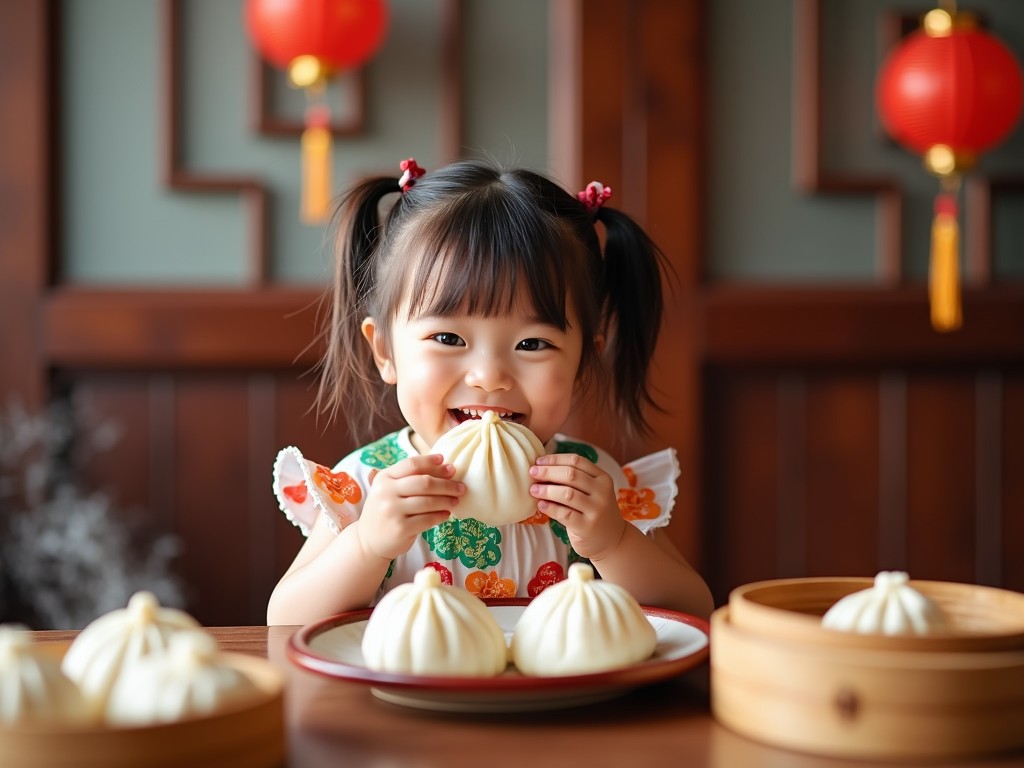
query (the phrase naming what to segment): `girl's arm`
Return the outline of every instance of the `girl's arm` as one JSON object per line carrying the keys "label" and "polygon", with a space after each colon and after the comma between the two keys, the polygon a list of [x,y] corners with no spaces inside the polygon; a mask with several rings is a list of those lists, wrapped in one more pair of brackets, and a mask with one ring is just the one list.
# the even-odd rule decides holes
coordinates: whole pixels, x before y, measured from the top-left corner
{"label": "girl's arm", "polygon": [[409,457],[378,473],[371,486],[360,517],[335,535],[321,514],[292,564],[274,589],[268,604],[267,624],[303,624],[340,612],[366,607],[371,602],[386,574],[391,560],[407,551],[420,533],[444,521],[465,490],[464,485],[451,480],[455,469],[438,455]]}
{"label": "girl's arm", "polygon": [[337,534],[329,528],[322,513],[292,564],[277,584],[269,600],[267,612],[267,625],[284,624],[304,624],[333,614],[368,606],[386,573],[390,561],[365,552],[359,538],[359,520],[355,521]]}
{"label": "girl's arm", "polygon": [[602,578],[626,588],[641,604],[663,607],[706,618],[710,615],[714,607],[710,591],[702,578],[682,556],[669,539],[657,529],[647,536],[630,523],[623,521],[624,527],[618,544],[599,557],[590,559]]}

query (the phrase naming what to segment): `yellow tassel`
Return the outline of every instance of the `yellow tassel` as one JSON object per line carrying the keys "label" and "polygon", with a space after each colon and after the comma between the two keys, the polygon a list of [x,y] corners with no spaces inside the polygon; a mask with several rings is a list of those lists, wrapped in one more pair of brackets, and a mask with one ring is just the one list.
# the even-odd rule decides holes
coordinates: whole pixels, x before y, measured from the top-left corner
{"label": "yellow tassel", "polygon": [[323,222],[327,215],[331,198],[332,179],[331,168],[331,133],[329,127],[322,125],[310,125],[303,131],[301,139],[302,184],[301,197],[301,219],[308,224],[318,224]]}
{"label": "yellow tassel", "polygon": [[929,289],[931,320],[933,328],[941,333],[958,329],[962,323],[962,316],[959,277],[959,231],[954,198],[951,211],[948,198],[941,205],[937,202],[932,232]]}

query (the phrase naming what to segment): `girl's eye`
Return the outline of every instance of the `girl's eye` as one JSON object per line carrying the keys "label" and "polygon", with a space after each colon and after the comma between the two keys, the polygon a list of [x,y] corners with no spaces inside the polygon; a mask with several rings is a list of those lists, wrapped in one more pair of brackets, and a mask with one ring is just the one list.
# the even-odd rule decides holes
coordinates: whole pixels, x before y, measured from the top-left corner
{"label": "girl's eye", "polygon": [[463,340],[456,334],[448,332],[441,332],[431,336],[432,339],[443,345],[450,346],[457,346],[464,345]]}
{"label": "girl's eye", "polygon": [[521,340],[516,346],[516,350],[523,351],[537,351],[549,348],[553,345],[548,342],[540,339],[532,338]]}

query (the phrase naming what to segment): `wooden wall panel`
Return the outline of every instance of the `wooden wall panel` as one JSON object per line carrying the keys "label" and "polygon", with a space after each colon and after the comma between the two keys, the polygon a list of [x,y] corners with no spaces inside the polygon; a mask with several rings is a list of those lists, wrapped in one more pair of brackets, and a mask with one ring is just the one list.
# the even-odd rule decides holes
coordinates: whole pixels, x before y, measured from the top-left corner
{"label": "wooden wall panel", "polygon": [[705,388],[709,394],[706,423],[715,425],[715,429],[707,434],[705,464],[708,474],[706,489],[706,537],[704,574],[709,581],[717,603],[726,600],[729,589],[742,583],[768,578],[779,573],[777,516],[779,503],[778,388],[774,378],[746,373],[733,376],[712,375]]}
{"label": "wooden wall panel", "polygon": [[976,549],[975,512],[975,389],[972,376],[936,372],[911,376],[908,380],[907,409],[907,518],[908,534],[907,569],[915,577],[973,582],[975,575]]}
{"label": "wooden wall panel", "polygon": [[1024,590],[1024,485],[1018,465],[1024,452],[1024,387],[1019,372],[994,369],[839,369],[824,371],[813,368],[760,369],[717,367],[709,385],[707,452],[708,573],[717,599],[725,599],[730,589],[747,581],[813,575],[870,575],[882,569],[907,569],[913,577],[995,585]]}
{"label": "wooden wall panel", "polygon": [[801,417],[806,443],[805,466],[801,488],[806,493],[802,511],[806,527],[804,575],[857,575],[874,572],[879,566],[880,509],[879,430],[879,385],[876,377],[860,373],[846,375],[808,376],[804,379],[804,410]]}
{"label": "wooden wall panel", "polygon": [[998,458],[993,460],[995,466],[989,468],[1000,480],[1000,493],[996,496],[999,517],[997,525],[1002,537],[995,564],[995,571],[1003,584],[1024,592],[1024,457],[1024,376],[1024,372],[1017,369],[1007,373],[1001,385],[1002,396],[998,417],[1001,428],[999,445],[1001,450]]}

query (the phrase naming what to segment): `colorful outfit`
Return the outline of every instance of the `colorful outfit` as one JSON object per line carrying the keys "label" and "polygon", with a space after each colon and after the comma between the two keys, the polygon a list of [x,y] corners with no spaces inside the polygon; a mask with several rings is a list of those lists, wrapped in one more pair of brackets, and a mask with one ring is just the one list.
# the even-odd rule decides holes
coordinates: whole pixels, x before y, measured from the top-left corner
{"label": "colorful outfit", "polygon": [[[444,583],[463,587],[481,597],[533,597],[547,586],[565,578],[569,564],[583,559],[572,548],[563,525],[538,512],[523,522],[498,526],[485,525],[474,519],[450,519],[422,533],[408,552],[392,561],[376,599],[396,585],[412,581],[416,572],[427,566],[438,569]],[[282,512],[307,535],[319,514],[325,514],[329,527],[338,532],[359,517],[375,473],[416,452],[410,440],[411,428],[406,427],[352,453],[331,469],[306,459],[295,446],[280,450],[274,465],[273,488]],[[598,447],[558,434],[545,446],[548,453],[576,453],[591,460],[612,477],[622,517],[645,533],[668,524],[676,496],[679,465],[674,449],[666,449],[621,466]]]}

